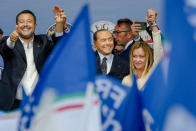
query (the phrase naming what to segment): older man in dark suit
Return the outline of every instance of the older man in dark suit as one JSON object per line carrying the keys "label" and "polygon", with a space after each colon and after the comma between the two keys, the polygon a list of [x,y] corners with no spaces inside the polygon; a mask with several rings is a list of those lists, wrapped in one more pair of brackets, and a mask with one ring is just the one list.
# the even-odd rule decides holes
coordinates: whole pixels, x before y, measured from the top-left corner
{"label": "older man in dark suit", "polygon": [[129,66],[128,62],[127,62],[120,57],[112,54],[112,51],[114,47],[114,40],[112,35],[113,34],[108,31],[109,30],[103,29],[102,30],[98,30],[94,35],[94,45],[97,50],[96,53],[96,57],[97,73],[101,73],[116,78],[120,80],[129,73]]}
{"label": "older man in dark suit", "polygon": [[[55,43],[48,39],[47,35],[36,35],[34,34],[36,27],[36,17],[32,11],[28,10],[24,10],[16,16],[16,28],[9,37],[4,37],[0,45],[0,52],[4,60],[4,70],[2,75],[2,79],[0,82],[0,90],[4,90],[4,92],[0,92],[0,99],[4,99],[5,97],[9,97],[9,105],[8,103],[3,106],[4,102],[0,100],[1,109],[9,109],[13,104],[14,108],[19,107],[19,102],[22,98],[22,87],[23,87],[26,95],[31,95],[34,89],[39,78],[39,75],[44,63],[50,52],[54,48]],[[56,37],[63,35],[63,25],[66,19],[65,12],[61,9],[55,7],[54,11],[55,15],[56,25]],[[16,101],[12,101],[14,97]]]}

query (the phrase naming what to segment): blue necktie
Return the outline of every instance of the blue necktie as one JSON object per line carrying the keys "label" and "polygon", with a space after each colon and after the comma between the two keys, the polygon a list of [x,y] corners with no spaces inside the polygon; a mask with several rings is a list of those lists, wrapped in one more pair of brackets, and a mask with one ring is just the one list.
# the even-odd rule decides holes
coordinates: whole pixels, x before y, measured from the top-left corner
{"label": "blue necktie", "polygon": [[104,75],[108,74],[107,73],[107,63],[106,62],[107,58],[105,57],[104,57],[101,64],[101,70]]}

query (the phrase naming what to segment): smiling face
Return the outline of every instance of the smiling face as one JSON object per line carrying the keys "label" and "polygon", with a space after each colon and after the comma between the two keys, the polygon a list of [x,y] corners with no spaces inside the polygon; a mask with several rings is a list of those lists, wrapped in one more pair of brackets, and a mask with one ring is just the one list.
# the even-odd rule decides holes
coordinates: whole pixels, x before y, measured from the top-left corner
{"label": "smiling face", "polygon": [[145,68],[146,62],[146,58],[145,53],[142,47],[138,48],[133,50],[133,54],[132,58],[134,66],[136,70],[144,70]]}
{"label": "smiling face", "polygon": [[112,35],[109,31],[105,30],[103,30],[98,32],[97,32],[96,36],[96,40],[94,42],[95,46],[99,52],[105,56],[110,54],[110,52],[111,54],[114,47],[114,43]]}
{"label": "smiling face", "polygon": [[29,13],[23,13],[18,16],[18,19],[17,23],[16,28],[21,38],[26,39],[31,39],[33,38],[36,27],[36,25],[34,17]]}

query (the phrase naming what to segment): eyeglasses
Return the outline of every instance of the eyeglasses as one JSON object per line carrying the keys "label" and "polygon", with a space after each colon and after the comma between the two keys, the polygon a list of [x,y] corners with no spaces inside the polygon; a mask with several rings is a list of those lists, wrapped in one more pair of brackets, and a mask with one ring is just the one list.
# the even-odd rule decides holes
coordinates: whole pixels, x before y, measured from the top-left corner
{"label": "eyeglasses", "polygon": [[113,31],[113,34],[120,34],[122,32],[131,32],[128,30],[126,31]]}

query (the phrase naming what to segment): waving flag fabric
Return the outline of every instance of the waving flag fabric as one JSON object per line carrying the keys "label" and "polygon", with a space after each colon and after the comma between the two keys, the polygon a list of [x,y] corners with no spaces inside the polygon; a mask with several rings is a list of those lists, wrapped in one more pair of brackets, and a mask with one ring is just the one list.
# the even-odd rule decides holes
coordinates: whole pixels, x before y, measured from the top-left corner
{"label": "waving flag fabric", "polygon": [[187,130],[191,131],[196,130],[195,121],[196,123],[196,94],[195,96],[196,88],[196,82],[195,78],[196,70],[196,62],[194,58],[196,58],[196,51],[195,53],[196,45],[196,16],[196,1],[192,0],[172,0],[174,1],[166,0],[166,13],[165,22],[166,26],[165,27],[168,38],[172,46],[170,61],[168,76],[168,96],[165,113],[165,122],[163,125],[163,130],[169,131],[176,130]]}
{"label": "waving flag fabric", "polygon": [[101,102],[101,106],[102,126],[102,131],[143,131],[144,129],[143,122],[141,114],[141,105],[137,87],[136,83],[136,79],[134,79],[134,82],[133,87],[129,87],[123,86],[120,82],[115,79],[111,78],[107,76],[98,76],[96,79],[95,83],[97,91],[99,95]]}

